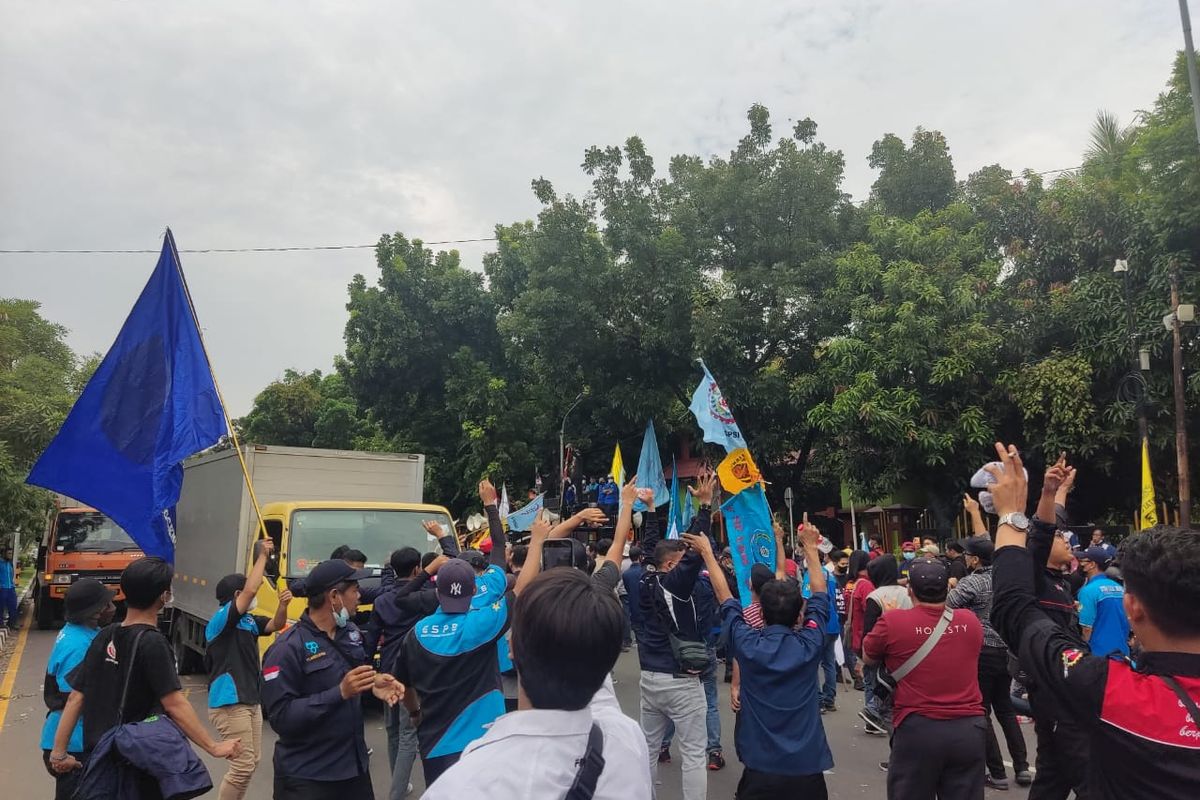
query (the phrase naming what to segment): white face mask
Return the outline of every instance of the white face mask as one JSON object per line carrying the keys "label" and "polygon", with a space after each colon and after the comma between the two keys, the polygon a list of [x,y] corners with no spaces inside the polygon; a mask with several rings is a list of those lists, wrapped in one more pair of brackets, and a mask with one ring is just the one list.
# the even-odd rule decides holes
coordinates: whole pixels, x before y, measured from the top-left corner
{"label": "white face mask", "polygon": [[338,628],[344,628],[347,626],[350,619],[350,615],[348,610],[343,604],[341,608],[334,610],[333,615],[334,621]]}

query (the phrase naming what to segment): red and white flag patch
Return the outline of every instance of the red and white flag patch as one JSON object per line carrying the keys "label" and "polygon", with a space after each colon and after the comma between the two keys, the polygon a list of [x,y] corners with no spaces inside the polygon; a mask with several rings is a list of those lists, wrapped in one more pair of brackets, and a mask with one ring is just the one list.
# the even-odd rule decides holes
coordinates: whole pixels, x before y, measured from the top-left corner
{"label": "red and white flag patch", "polygon": [[270,666],[263,669],[263,673],[264,681],[270,681],[276,679],[280,673],[280,666]]}

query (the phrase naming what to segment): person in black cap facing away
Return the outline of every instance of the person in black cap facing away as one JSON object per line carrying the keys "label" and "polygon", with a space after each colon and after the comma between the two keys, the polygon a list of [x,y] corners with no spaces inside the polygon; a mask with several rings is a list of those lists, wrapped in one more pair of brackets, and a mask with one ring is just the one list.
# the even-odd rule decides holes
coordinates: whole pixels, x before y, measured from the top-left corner
{"label": "person in black cap facing away", "polygon": [[[70,800],[80,774],[76,771],[57,775],[50,767],[49,759],[58,723],[72,688],[67,676],[82,662],[90,644],[99,632],[99,628],[110,623],[115,612],[113,600],[115,593],[93,578],[82,578],[71,585],[66,594],[65,605],[66,624],[58,636],[47,664],[43,694],[48,710],[42,733],[41,745],[47,769],[56,780],[55,800]],[[77,722],[70,735],[68,753],[81,763],[86,761],[83,744],[83,722]]]}
{"label": "person in black cap facing away", "polygon": [[309,606],[297,624],[280,636],[264,656],[262,700],[267,719],[278,735],[274,756],[274,797],[278,800],[344,800],[348,798],[374,800],[364,736],[361,695],[369,691],[392,707],[403,697],[404,689],[391,675],[376,672],[366,661],[361,632],[350,619],[359,602],[358,581],[371,573],[353,568],[341,559],[322,562],[309,573],[304,584]]}
{"label": "person in black cap facing away", "polygon": [[921,559],[911,562],[908,587],[913,608],[888,608],[863,641],[866,663],[882,663],[895,684],[893,718],[894,730],[887,782],[888,800],[935,797],[945,800],[978,800],[983,797],[986,723],[977,677],[977,664],[984,634],[978,617],[966,609],[946,608],[949,577],[947,566],[939,560]]}
{"label": "person in black cap facing away", "polygon": [[[1127,537],[1119,553],[1126,588],[1122,603],[1143,651],[1136,664],[1091,653],[1072,630],[1059,625],[1038,600],[1033,578],[1037,563],[1025,545],[1028,529],[1038,527],[1040,536],[1052,535],[1055,491],[1073,472],[1062,458],[1047,471],[1035,519],[1027,519],[1028,487],[1017,448],[996,443],[1003,469],[991,469],[997,480],[990,488],[1000,519],[994,563],[993,625],[1019,655],[1021,666],[1042,690],[1053,694],[1074,724],[1083,730],[1090,759],[1081,796],[1094,800],[1145,798],[1160,800],[1194,800],[1200,781],[1200,538],[1195,531],[1159,526]],[[1040,751],[1035,791],[1042,777]],[[1065,792],[1038,797],[1066,797]]]}
{"label": "person in black cap facing away", "polygon": [[215,594],[219,607],[205,628],[207,666],[209,683],[208,701],[210,722],[226,738],[239,738],[242,742],[242,753],[232,760],[219,788],[218,800],[242,800],[261,756],[262,713],[260,704],[262,680],[258,638],[277,632],[286,626],[288,606],[293,596],[286,590],[278,594],[278,604],[272,620],[251,614],[257,604],[257,597],[274,544],[271,539],[262,539],[255,544],[255,559],[249,575],[229,574],[216,583]]}
{"label": "person in black cap facing away", "polygon": [[[124,723],[140,721],[157,714],[165,714],[187,738],[215,758],[233,758],[241,751],[239,739],[214,740],[181,690],[171,645],[157,627],[159,612],[172,600],[173,567],[160,557],[144,557],[129,564],[121,574],[121,590],[125,596],[127,611],[124,622],[107,626],[94,637],[82,662],[67,677],[72,690],[61,714],[48,760],[55,773],[64,774],[83,766],[67,752],[72,734],[82,714],[84,752],[92,751],[110,729]],[[122,708],[123,686],[129,689]]]}
{"label": "person in black cap facing away", "polygon": [[[1008,665],[1009,651],[990,621],[993,595],[991,568],[994,545],[986,534],[961,541],[965,553],[964,560],[971,572],[948,593],[947,606],[954,608],[966,608],[975,614],[983,626],[984,641],[979,660],[978,677],[985,712],[994,714],[1001,727],[1010,754],[1017,783],[1028,787],[1034,778],[1028,768],[1027,748],[1011,701]],[[1003,790],[1008,788],[1006,772],[998,742],[989,719],[987,723],[987,787]]]}

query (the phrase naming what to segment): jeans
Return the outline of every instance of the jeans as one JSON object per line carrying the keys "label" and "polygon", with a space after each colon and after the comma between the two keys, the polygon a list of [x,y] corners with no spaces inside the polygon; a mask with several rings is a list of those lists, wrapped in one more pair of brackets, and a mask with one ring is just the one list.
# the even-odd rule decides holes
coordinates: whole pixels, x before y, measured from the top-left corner
{"label": "jeans", "polygon": [[845,660],[845,665],[851,675],[854,676],[854,669],[858,661],[858,657],[850,646],[850,641],[851,635],[849,629],[844,629],[843,634],[843,648]]}
{"label": "jeans", "polygon": [[392,780],[389,796],[390,800],[400,800],[407,796],[412,770],[418,751],[417,731],[413,725],[407,709],[401,704],[385,709],[385,720],[388,742],[388,756]]}
{"label": "jeans", "polygon": [[18,626],[18,601],[16,590],[12,588],[0,589],[0,619],[2,619],[4,611],[7,611],[7,619],[6,623],[9,627],[14,628]]}
{"label": "jeans", "polygon": [[826,707],[834,705],[836,701],[837,685],[836,687],[837,671],[835,645],[840,635],[826,633],[821,665],[823,676],[823,683],[820,693],[821,704]]}
{"label": "jeans", "polygon": [[704,690],[707,708],[706,715],[707,753],[718,752],[722,750],[720,713],[718,705],[718,697],[716,673],[718,664],[714,651],[710,649],[709,654],[710,659],[708,667],[702,672],[700,677]]}
{"label": "jeans", "polygon": [[863,672],[864,690],[864,708],[873,712],[878,712],[878,701],[874,693],[874,689],[878,672],[878,665],[864,664]]}
{"label": "jeans", "polygon": [[209,710],[211,724],[221,733],[223,739],[241,739],[240,755],[228,760],[228,768],[220,784],[218,794],[219,800],[240,800],[244,797],[262,754],[262,730],[263,722],[261,705],[236,704]]}
{"label": "jeans", "polygon": [[620,600],[624,614],[623,615],[623,634],[622,647],[629,648],[632,644],[632,629],[629,600],[627,594],[621,594]]}
{"label": "jeans", "polygon": [[706,766],[706,700],[700,681],[695,677],[676,677],[672,674],[642,671],[639,682],[641,695],[640,708],[641,726],[645,736],[649,753],[651,786],[655,784],[658,774],[658,755],[668,724],[674,723],[679,740],[682,760],[682,795],[684,800],[706,800],[708,780]]}
{"label": "jeans", "polygon": [[[1011,680],[1007,670],[1007,649],[984,646],[981,651],[978,668],[978,678],[983,701],[985,714],[992,713],[1001,727],[1012,760],[1014,773],[1028,769],[1028,757],[1026,744],[1016,717],[1009,690]],[[1005,777],[1006,773],[997,738],[989,718],[986,731],[987,739],[987,764],[990,774],[997,778]]]}

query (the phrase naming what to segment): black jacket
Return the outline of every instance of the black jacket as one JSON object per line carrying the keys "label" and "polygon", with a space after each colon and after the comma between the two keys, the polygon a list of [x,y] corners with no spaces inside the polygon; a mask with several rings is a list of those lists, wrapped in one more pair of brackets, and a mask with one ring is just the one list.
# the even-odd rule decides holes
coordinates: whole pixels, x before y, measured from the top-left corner
{"label": "black jacket", "polygon": [[1106,799],[1153,798],[1157,800],[1194,800],[1200,781],[1200,730],[1161,675],[1172,675],[1192,698],[1200,699],[1200,656],[1180,653],[1146,653],[1136,669],[1126,661],[1093,656],[1074,634],[1057,623],[1035,591],[1035,575],[1041,571],[1032,551],[1017,546],[998,549],[993,565],[993,625],[1019,658],[1022,669],[1031,675],[1041,693],[1054,696],[1060,709],[1088,732],[1090,746],[1089,797]]}
{"label": "black jacket", "polygon": [[[671,620],[668,609],[666,595],[671,594],[678,639],[702,642],[707,639],[698,624],[696,603],[693,595],[703,564],[703,558],[693,550],[688,550],[670,572],[659,572],[649,565],[641,579],[639,599],[643,629],[638,648],[641,671],[675,674],[680,669],[670,644]],[[644,515],[643,547],[646,553],[652,554],[661,537],[657,515],[647,511]],[[692,522],[688,532],[711,536],[711,509],[704,505]]]}

